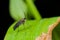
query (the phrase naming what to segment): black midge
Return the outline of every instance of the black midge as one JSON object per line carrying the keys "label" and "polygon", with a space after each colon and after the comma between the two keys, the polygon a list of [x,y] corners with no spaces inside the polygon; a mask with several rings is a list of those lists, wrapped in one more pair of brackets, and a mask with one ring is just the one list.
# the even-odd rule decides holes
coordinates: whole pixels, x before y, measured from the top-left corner
{"label": "black midge", "polygon": [[18,26],[24,23],[26,18],[24,18],[22,19],[16,23],[14,27],[13,26],[14,31],[17,27],[20,27]]}

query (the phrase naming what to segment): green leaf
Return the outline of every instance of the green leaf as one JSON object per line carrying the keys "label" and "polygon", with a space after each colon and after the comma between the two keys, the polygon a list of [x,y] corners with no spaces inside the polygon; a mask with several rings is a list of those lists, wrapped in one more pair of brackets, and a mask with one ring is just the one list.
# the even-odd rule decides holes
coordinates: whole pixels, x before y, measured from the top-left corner
{"label": "green leaf", "polygon": [[[12,13],[10,13],[13,19],[18,20],[14,22],[9,28],[5,36],[4,40],[36,40],[37,37],[42,35],[42,33],[46,33],[47,35],[47,33],[51,36],[53,37],[50,39],[55,40],[59,40],[60,38],[60,26],[59,21],[60,23],[60,17],[58,21],[58,17],[46,18],[42,18],[41,20],[41,15],[40,17],[39,13],[36,8],[32,0],[27,0],[25,1],[21,0],[10,0],[10,12]],[[26,15],[26,21],[20,25],[18,26],[17,27],[15,31],[14,28],[14,27],[19,20],[23,18],[25,18]],[[34,19],[33,21],[30,17],[34,18]],[[55,27],[55,25],[54,23],[58,23]],[[54,24],[53,26],[50,25]],[[29,20],[28,21],[28,19],[29,19]],[[52,29],[52,30],[51,31],[51,29]],[[51,34],[51,32],[52,32],[52,33]],[[43,35],[43,37],[44,37],[44,36]]]}
{"label": "green leaf", "polygon": [[10,3],[9,8],[11,17],[15,20],[20,20],[21,18],[25,18],[25,14],[27,13],[27,8],[26,3],[22,0],[10,0]]}
{"label": "green leaf", "polygon": [[[39,35],[41,36],[42,35],[42,33],[47,33],[49,29],[49,25],[50,25],[56,22],[58,18],[58,17],[53,17],[53,18],[45,18],[39,21],[36,21],[36,20],[26,20],[26,22],[18,27],[16,30],[13,30],[13,28],[15,24],[17,22],[13,23],[8,30],[4,40],[35,40],[37,36],[38,37]],[[60,24],[59,27],[57,26],[57,29],[56,30],[58,30],[58,31],[53,31],[53,33],[54,35],[53,35],[53,38],[54,40],[59,40],[60,39],[60,36],[59,36],[60,35],[59,33],[60,33],[59,29],[60,30]],[[59,31],[59,32],[58,32]],[[54,32],[55,32],[55,33]],[[56,32],[57,32],[57,33]],[[54,38],[55,37],[55,38]]]}
{"label": "green leaf", "polygon": [[15,20],[19,20],[23,18],[30,19],[29,16],[31,17],[31,15],[34,19],[39,20],[41,19],[41,17],[34,4],[32,0],[10,0],[10,7],[9,5],[10,13],[11,17]]}

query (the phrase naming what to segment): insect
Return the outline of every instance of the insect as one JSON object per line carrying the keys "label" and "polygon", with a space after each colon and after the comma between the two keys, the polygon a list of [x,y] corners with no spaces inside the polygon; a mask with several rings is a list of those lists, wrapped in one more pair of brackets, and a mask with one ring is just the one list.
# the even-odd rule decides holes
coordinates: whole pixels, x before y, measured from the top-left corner
{"label": "insect", "polygon": [[18,26],[19,28],[19,25],[24,24],[26,18],[24,18],[22,19],[16,23],[14,27],[13,26],[14,31]]}

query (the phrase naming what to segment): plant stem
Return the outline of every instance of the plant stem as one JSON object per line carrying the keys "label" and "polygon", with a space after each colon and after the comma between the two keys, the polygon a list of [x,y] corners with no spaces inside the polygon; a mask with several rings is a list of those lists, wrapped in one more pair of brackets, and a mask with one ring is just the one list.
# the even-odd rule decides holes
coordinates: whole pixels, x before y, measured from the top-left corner
{"label": "plant stem", "polygon": [[32,13],[32,14],[35,18],[37,20],[41,20],[41,16],[35,6],[32,0],[26,0],[27,6],[28,4],[29,9]]}

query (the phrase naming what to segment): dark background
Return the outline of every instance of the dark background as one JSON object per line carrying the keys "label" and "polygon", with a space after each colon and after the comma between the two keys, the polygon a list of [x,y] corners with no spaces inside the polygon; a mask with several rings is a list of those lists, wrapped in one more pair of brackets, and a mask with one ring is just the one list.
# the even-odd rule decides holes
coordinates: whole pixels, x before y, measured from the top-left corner
{"label": "dark background", "polygon": [[[58,0],[53,0],[55,1],[51,0],[47,1],[49,0],[36,0],[35,3],[36,6],[38,10],[41,14],[43,18],[47,18],[51,17],[60,16],[60,4]],[[0,9],[1,10],[3,11],[1,11],[0,15],[1,19],[0,17],[0,40],[3,40],[4,37],[6,32],[9,27],[14,21],[10,16],[9,13],[9,0],[2,0],[2,4],[1,2],[2,6],[1,4],[2,8],[1,6],[2,9]]]}

